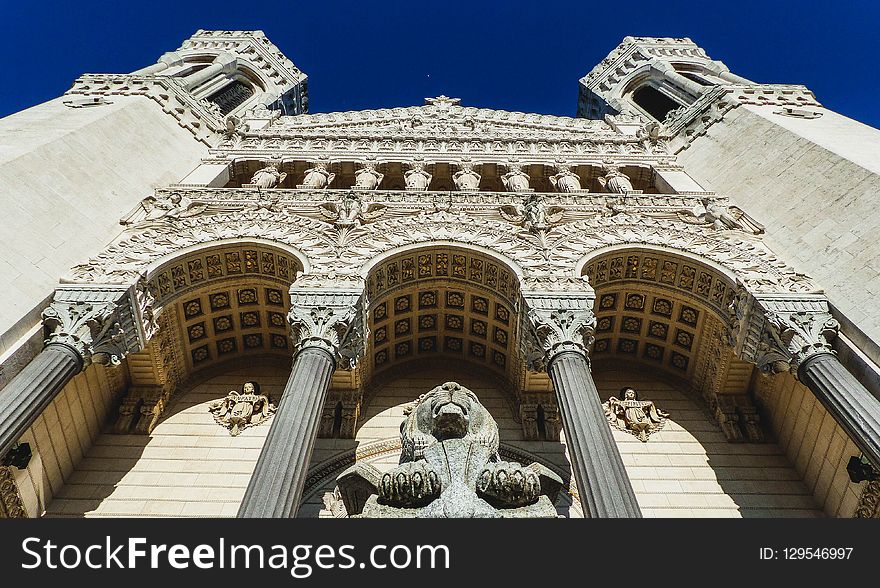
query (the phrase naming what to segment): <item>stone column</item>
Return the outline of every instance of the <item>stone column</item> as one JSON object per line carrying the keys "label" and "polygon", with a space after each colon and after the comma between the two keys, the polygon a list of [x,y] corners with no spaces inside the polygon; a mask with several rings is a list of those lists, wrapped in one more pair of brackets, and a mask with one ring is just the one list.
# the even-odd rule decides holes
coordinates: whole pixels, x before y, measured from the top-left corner
{"label": "stone column", "polygon": [[756,363],[765,372],[777,372],[788,368],[816,397],[847,433],[875,467],[880,467],[880,401],[874,396],[841,364],[831,346],[830,342],[836,335],[839,328],[838,322],[826,310],[798,310],[773,309],[764,311],[765,322],[761,340],[757,347]]}
{"label": "stone column", "polygon": [[345,349],[359,327],[356,308],[358,294],[353,292],[330,294],[305,292],[291,290],[292,305],[289,320],[296,349],[290,375],[238,513],[239,518],[293,518],[298,511],[324,404],[337,360],[346,356]]}
{"label": "stone column", "polygon": [[[152,298],[146,294],[145,285],[141,282],[136,290],[125,287],[82,287],[72,286],[57,290],[53,302],[43,312],[43,324],[48,334],[44,349],[0,391],[0,456],[4,455],[72,378],[92,363],[118,365],[127,353],[139,350],[152,332]],[[151,327],[145,330],[144,320]],[[141,296],[131,296],[135,292],[140,292]]]}
{"label": "stone column", "polygon": [[668,82],[692,95],[695,98],[699,98],[707,87],[700,84],[684,76],[674,69],[672,65],[664,61],[657,60],[651,63],[652,68],[659,72]]}
{"label": "stone column", "polygon": [[175,52],[167,52],[160,57],[157,63],[135,71],[130,75],[154,75],[162,72],[172,67],[183,65],[183,60],[181,56]]}
{"label": "stone column", "polygon": [[561,413],[566,442],[585,515],[595,518],[612,518],[641,517],[641,512],[602,406],[591,373],[587,351],[593,337],[595,318],[592,312],[593,297],[576,296],[566,293],[558,295],[544,295],[524,294],[529,307],[528,318],[554,388]]}
{"label": "stone column", "polygon": [[237,60],[233,55],[226,53],[221,53],[214,61],[211,65],[189,75],[182,79],[185,89],[190,91],[221,73],[229,74],[234,72],[237,65]]}

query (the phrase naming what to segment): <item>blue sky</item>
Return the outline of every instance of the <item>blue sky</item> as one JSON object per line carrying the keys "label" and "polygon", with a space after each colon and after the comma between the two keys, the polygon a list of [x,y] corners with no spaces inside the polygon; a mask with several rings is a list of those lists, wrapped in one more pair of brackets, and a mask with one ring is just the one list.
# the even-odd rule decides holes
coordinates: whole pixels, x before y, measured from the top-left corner
{"label": "blue sky", "polygon": [[127,72],[149,64],[200,28],[261,29],[309,76],[310,111],[319,112],[422,104],[423,97],[444,94],[461,98],[464,105],[574,116],[577,98],[577,81],[628,35],[691,37],[714,58],[724,61],[731,70],[756,81],[806,84],[828,108],[880,128],[880,66],[875,54],[880,36],[880,4],[874,0],[826,2],[780,2],[741,0],[734,2],[632,1],[615,3],[583,2],[396,1],[250,2],[246,0],[203,2],[155,0],[139,3],[92,1],[4,2],[0,37],[5,57],[0,92],[0,117],[62,94],[80,73]]}

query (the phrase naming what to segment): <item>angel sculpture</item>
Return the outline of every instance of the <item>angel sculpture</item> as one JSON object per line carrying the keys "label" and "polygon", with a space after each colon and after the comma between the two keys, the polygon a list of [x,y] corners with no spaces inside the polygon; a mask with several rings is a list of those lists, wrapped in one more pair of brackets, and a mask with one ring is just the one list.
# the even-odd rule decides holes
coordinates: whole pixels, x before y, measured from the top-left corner
{"label": "angel sculpture", "polygon": [[343,196],[340,203],[328,202],[320,205],[320,211],[323,216],[328,219],[337,227],[349,227],[368,223],[382,216],[386,211],[386,206],[375,203],[364,204],[360,196],[352,191]]}
{"label": "angel sculpture", "polygon": [[619,170],[616,165],[610,163],[604,164],[604,176],[597,179],[601,186],[610,192],[622,194],[633,191],[633,187],[630,178]]}
{"label": "angel sculpture", "polygon": [[232,436],[236,436],[245,428],[258,425],[267,420],[275,413],[276,408],[267,395],[261,394],[259,384],[252,381],[244,383],[241,393],[232,389],[225,398],[211,403],[208,408],[213,415],[216,422],[228,428]]}
{"label": "angel sculpture", "polygon": [[523,171],[521,166],[517,164],[510,164],[509,167],[510,171],[502,176],[502,182],[506,190],[510,192],[525,192],[529,191],[530,180],[530,176]]}
{"label": "angel sculpture", "polygon": [[256,171],[251,180],[251,183],[261,189],[269,189],[274,188],[283,182],[287,175],[287,174],[279,171],[277,164],[271,164]]}
{"label": "angel sculpture", "polygon": [[151,221],[149,220],[170,219],[175,220],[192,216],[202,213],[208,208],[208,204],[194,202],[189,198],[179,193],[172,193],[166,198],[157,199],[150,197],[144,200],[142,204],[147,213],[144,220]]}
{"label": "angel sculpture", "polygon": [[306,169],[302,185],[307,188],[320,189],[326,188],[335,178],[335,173],[332,173],[327,170],[327,164],[324,162],[316,162],[313,168]]}
{"label": "angel sculpture", "polygon": [[710,199],[704,199],[703,204],[705,208],[705,213],[701,215],[704,220],[712,225],[717,230],[732,229],[737,230],[741,230],[755,234],[762,234],[765,228],[762,224],[758,222],[738,207],[734,206],[723,206],[716,203]]}
{"label": "angel sculpture", "polygon": [[564,208],[556,206],[546,207],[539,194],[528,194],[522,204],[500,206],[499,212],[504,219],[512,223],[519,225],[532,232],[546,231],[554,224],[561,220],[565,212]]}
{"label": "angel sculpture", "polygon": [[361,169],[358,170],[355,175],[355,184],[353,187],[357,189],[372,190],[377,189],[385,175],[378,172],[375,168],[375,163],[367,162],[362,165]]}
{"label": "angel sculpture", "polygon": [[580,177],[572,171],[568,165],[559,164],[557,167],[557,175],[548,177],[554,189],[558,192],[567,193],[576,192],[581,190]]}
{"label": "angel sculpture", "polygon": [[458,191],[475,191],[479,190],[481,175],[474,171],[472,162],[468,161],[463,161],[458,165],[461,169],[453,175],[453,181]]}
{"label": "angel sculpture", "polygon": [[425,171],[423,162],[416,161],[411,164],[411,169],[405,172],[404,177],[407,191],[423,191],[427,190],[432,178],[431,174]]}
{"label": "angel sculpture", "polygon": [[622,400],[612,396],[603,405],[608,421],[615,427],[621,430],[629,432],[636,436],[641,442],[647,442],[650,434],[656,432],[665,424],[665,420],[670,414],[655,407],[653,401],[639,401],[637,392],[632,387],[623,387],[620,392],[623,397]]}

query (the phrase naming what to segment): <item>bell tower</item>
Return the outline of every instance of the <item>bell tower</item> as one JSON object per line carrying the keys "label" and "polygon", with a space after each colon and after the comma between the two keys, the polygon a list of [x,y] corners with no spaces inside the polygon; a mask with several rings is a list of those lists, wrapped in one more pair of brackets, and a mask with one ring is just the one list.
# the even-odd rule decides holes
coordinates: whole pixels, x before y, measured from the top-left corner
{"label": "bell tower", "polygon": [[308,112],[307,89],[307,76],[300,70],[260,31],[217,31],[199,30],[175,51],[163,54],[156,63],[136,71],[131,75],[173,78],[182,89],[198,100],[204,100],[216,106],[222,116],[239,113],[262,105],[286,115],[302,114]]}
{"label": "bell tower", "polygon": [[751,81],[731,73],[722,62],[709,58],[704,50],[687,38],[626,37],[620,45],[589,73],[579,80],[579,96],[577,117],[600,119],[607,114],[621,114],[638,115],[661,122],[673,111],[690,106],[714,86],[726,84],[753,84]]}

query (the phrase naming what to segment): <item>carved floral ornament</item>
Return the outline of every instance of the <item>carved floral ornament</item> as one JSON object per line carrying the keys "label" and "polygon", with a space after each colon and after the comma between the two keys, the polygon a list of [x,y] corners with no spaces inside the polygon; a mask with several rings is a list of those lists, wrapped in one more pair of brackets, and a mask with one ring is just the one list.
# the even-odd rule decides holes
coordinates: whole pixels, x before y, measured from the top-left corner
{"label": "carved floral ornament", "polygon": [[323,211],[317,206],[312,213],[289,212],[282,207],[238,210],[167,221],[161,219],[130,226],[120,239],[88,262],[72,268],[69,280],[74,282],[132,284],[149,265],[188,247],[208,244],[233,238],[275,241],[309,253],[309,262],[315,274],[332,274],[338,279],[358,282],[360,268],[377,256],[396,248],[435,241],[447,241],[486,248],[512,260],[522,268],[526,276],[570,276],[580,259],[598,249],[631,244],[659,246],[703,258],[727,268],[739,278],[750,292],[807,293],[817,291],[811,281],[782,262],[758,239],[748,238],[735,231],[718,231],[706,226],[628,212],[558,223],[547,231],[542,242],[505,219],[496,207],[474,212],[403,208],[395,203],[387,203],[383,218],[352,228],[344,243],[340,244],[338,228],[326,222],[327,212],[339,213],[347,218],[353,210]]}

